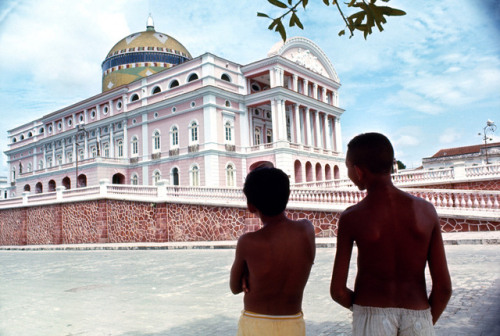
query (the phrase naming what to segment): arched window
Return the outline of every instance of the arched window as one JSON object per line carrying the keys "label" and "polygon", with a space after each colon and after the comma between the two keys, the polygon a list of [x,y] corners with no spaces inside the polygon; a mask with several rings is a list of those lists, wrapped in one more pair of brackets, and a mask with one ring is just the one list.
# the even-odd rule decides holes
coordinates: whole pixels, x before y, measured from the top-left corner
{"label": "arched window", "polygon": [[73,156],[71,152],[69,152],[68,154],[67,152],[66,158],[68,163],[72,163],[73,161]]}
{"label": "arched window", "polygon": [[131,178],[131,184],[134,185],[138,185],[138,176],[137,174],[133,174]]}
{"label": "arched window", "polygon": [[123,140],[119,140],[117,143],[118,155],[119,158],[123,157]]}
{"label": "arched window", "polygon": [[199,169],[197,165],[193,165],[190,172],[190,182],[191,186],[198,186],[200,185],[199,170]]}
{"label": "arched window", "polygon": [[25,192],[30,192],[31,190],[30,185],[28,184],[26,184],[23,189],[24,189]]}
{"label": "arched window", "polygon": [[198,143],[198,124],[196,121],[192,121],[190,125],[190,142],[193,143]]}
{"label": "arched window", "polygon": [[103,146],[104,153],[104,157],[109,157],[110,155],[109,143],[105,143]]}
{"label": "arched window", "polygon": [[27,166],[27,171],[28,173],[32,171],[32,163],[28,163]]}
{"label": "arched window", "polygon": [[175,186],[179,185],[179,172],[177,167],[174,167],[171,171],[171,184]]}
{"label": "arched window", "polygon": [[92,156],[93,158],[97,157],[97,148],[96,146],[92,146],[91,150]]}
{"label": "arched window", "polygon": [[157,129],[153,134],[153,151],[157,152],[160,151],[161,145],[161,140],[160,133]]}
{"label": "arched window", "polygon": [[295,183],[301,183],[302,181],[302,165],[300,161],[298,160],[296,160],[294,164],[294,169]]}
{"label": "arched window", "polygon": [[234,165],[231,163],[226,166],[226,185],[229,187],[234,187],[235,185],[235,172]]}
{"label": "arched window", "polygon": [[35,188],[35,193],[42,193],[43,191],[43,186],[41,182],[37,182],[39,183],[36,183]]}
{"label": "arched window", "polygon": [[161,174],[159,170],[155,170],[155,172],[153,174],[153,185],[157,185],[159,181],[161,178]]}
{"label": "arched window", "polygon": [[78,159],[81,161],[85,160],[84,159],[84,150],[82,149],[79,150]]}
{"label": "arched window", "polygon": [[40,170],[44,168],[44,162],[43,160],[39,160],[38,167],[39,171]]}
{"label": "arched window", "polygon": [[131,143],[132,151],[132,156],[137,156],[138,154],[138,139],[135,135],[132,139]]}
{"label": "arched window", "polygon": [[317,181],[321,181],[323,180],[322,175],[322,168],[320,163],[317,163],[315,169],[315,180]]}
{"label": "arched window", "polygon": [[198,75],[195,73],[191,74],[188,78],[188,82],[194,81],[199,79]]}
{"label": "arched window", "polygon": [[47,167],[50,168],[51,168],[53,164],[52,159],[52,157],[48,157],[47,160]]}
{"label": "arched window", "polygon": [[228,82],[231,82],[231,78],[230,76],[226,74],[222,74],[221,79]]}
{"label": "arched window", "polygon": [[139,95],[137,94],[133,94],[131,97],[130,101],[133,102],[139,100]]}
{"label": "arched window", "polygon": [[255,127],[254,132],[254,145],[260,145],[261,143],[261,128],[259,127]]}
{"label": "arched window", "polygon": [[63,177],[62,184],[65,188],[69,190],[70,188],[71,190],[71,181],[69,177],[67,175],[64,179]]}
{"label": "arched window", "polygon": [[171,88],[178,87],[179,85],[179,84],[178,80],[174,80],[170,82],[169,88]]}
{"label": "arched window", "polygon": [[225,139],[226,143],[232,143],[232,126],[230,121],[227,121],[225,124]]}
{"label": "arched window", "polygon": [[171,130],[171,143],[172,147],[178,147],[179,143],[178,138],[179,137],[178,130],[177,126],[173,126]]}
{"label": "arched window", "polygon": [[161,88],[159,86],[155,86],[152,91],[152,93],[153,95],[161,92]]}

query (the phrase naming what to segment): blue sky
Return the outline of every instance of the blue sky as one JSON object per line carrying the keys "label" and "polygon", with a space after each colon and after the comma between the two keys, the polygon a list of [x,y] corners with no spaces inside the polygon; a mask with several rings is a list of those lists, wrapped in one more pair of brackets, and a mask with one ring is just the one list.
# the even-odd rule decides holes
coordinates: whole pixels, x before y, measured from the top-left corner
{"label": "blue sky", "polygon": [[[394,144],[397,158],[410,168],[420,166],[422,158],[431,156],[440,149],[481,143],[480,133],[489,118],[500,125],[500,3],[495,0],[465,0],[415,1],[392,0],[389,5],[405,10],[408,15],[389,19],[383,33],[376,32],[364,40],[361,33],[350,39],[336,35],[344,26],[333,7],[327,7],[317,0],[311,1],[307,11],[299,14],[306,30],[288,30],[288,36],[304,36],[314,41],[330,58],[340,78],[340,106],[346,110],[341,120],[344,146],[355,135],[363,132],[376,131],[386,134]],[[0,0],[0,151],[7,150],[7,130],[99,93],[101,89],[101,63],[114,44],[130,33],[144,30],[148,14],[152,13],[156,30],[170,35],[181,41],[194,57],[208,51],[243,65],[265,57],[268,51],[280,38],[278,34],[267,30],[268,21],[256,16],[257,11],[278,14],[266,0],[250,1],[214,0],[210,1],[98,0],[73,1],[59,0]],[[0,155],[0,175],[7,176],[6,156]],[[500,126],[494,135],[494,141],[500,141]]]}

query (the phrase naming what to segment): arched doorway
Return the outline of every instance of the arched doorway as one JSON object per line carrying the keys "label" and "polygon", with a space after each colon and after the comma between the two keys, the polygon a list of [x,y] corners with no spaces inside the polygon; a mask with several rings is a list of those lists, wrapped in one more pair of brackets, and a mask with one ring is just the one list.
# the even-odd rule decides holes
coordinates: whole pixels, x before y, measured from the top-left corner
{"label": "arched doorway", "polygon": [[302,165],[300,161],[298,160],[296,160],[294,164],[294,173],[295,183],[302,183]]}
{"label": "arched doorway", "polygon": [[312,164],[308,161],[305,166],[306,176],[306,182],[310,182],[313,181],[313,173]]}
{"label": "arched doorway", "polygon": [[321,164],[319,163],[317,163],[315,169],[315,180],[318,181],[322,181],[322,171]]}
{"label": "arched doorway", "polygon": [[43,186],[41,182],[37,182],[39,183],[36,183],[35,188],[35,193],[42,193],[43,191]]}
{"label": "arched doorway", "polygon": [[30,192],[31,190],[29,183],[28,185],[27,183],[24,187],[24,191],[26,192]]}
{"label": "arched doorway", "polygon": [[62,185],[67,189],[71,189],[71,182],[70,178],[66,176],[62,181]]}
{"label": "arched doorway", "polygon": [[112,180],[112,184],[125,184],[125,177],[124,175],[120,173],[117,173],[113,175]]}
{"label": "arched doorway", "polygon": [[272,162],[268,161],[259,161],[250,165],[249,170],[250,171],[254,170],[255,169],[260,167],[264,167],[273,168],[274,166],[274,164]]}
{"label": "arched doorway", "polygon": [[48,191],[51,192],[55,191],[56,189],[56,182],[54,180],[50,180],[48,183]]}
{"label": "arched doorway", "polygon": [[325,167],[325,181],[328,181],[332,179],[332,175],[331,168],[329,164],[326,164]]}
{"label": "arched doorway", "polygon": [[340,177],[339,167],[336,164],[334,167],[334,179],[339,179]]}
{"label": "arched doorway", "polygon": [[87,185],[87,179],[86,175],[82,174],[78,176],[77,185],[77,187],[86,187]]}

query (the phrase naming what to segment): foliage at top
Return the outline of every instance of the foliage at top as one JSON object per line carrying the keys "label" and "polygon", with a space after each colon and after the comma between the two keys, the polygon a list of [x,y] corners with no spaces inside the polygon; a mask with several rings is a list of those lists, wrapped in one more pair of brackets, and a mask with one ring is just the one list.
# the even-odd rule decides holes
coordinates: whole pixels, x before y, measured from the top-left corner
{"label": "foliage at top", "polygon": [[[335,6],[346,25],[351,38],[356,30],[363,32],[365,40],[370,33],[372,33],[372,29],[376,26],[380,32],[383,31],[382,25],[387,22],[385,16],[401,16],[406,14],[404,11],[387,6],[380,6],[376,4],[376,0],[364,1],[352,0],[341,5],[337,0],[322,0],[325,6]],[[272,19],[268,14],[258,12],[256,16],[267,18],[273,20],[267,29],[279,32],[284,42],[286,39],[286,30],[284,22],[289,19],[288,26],[291,27],[297,26],[301,29],[305,29],[297,14],[300,9],[305,10],[309,2],[308,0],[291,0],[284,1],[276,0],[267,0],[270,4],[284,11],[282,15]],[[345,6],[350,9],[358,9],[360,10],[346,17],[341,6]],[[337,34],[340,36],[345,35],[347,29],[343,29]],[[380,0],[386,3],[391,0]]]}

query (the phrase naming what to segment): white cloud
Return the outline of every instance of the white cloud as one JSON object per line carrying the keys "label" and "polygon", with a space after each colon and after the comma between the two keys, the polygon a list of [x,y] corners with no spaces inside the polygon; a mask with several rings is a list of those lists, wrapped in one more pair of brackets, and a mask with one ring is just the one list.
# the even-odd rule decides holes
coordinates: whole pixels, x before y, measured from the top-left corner
{"label": "white cloud", "polygon": [[455,129],[453,128],[448,128],[443,131],[443,132],[444,133],[439,136],[439,142],[442,144],[450,144],[454,143],[462,137],[462,134]]}

